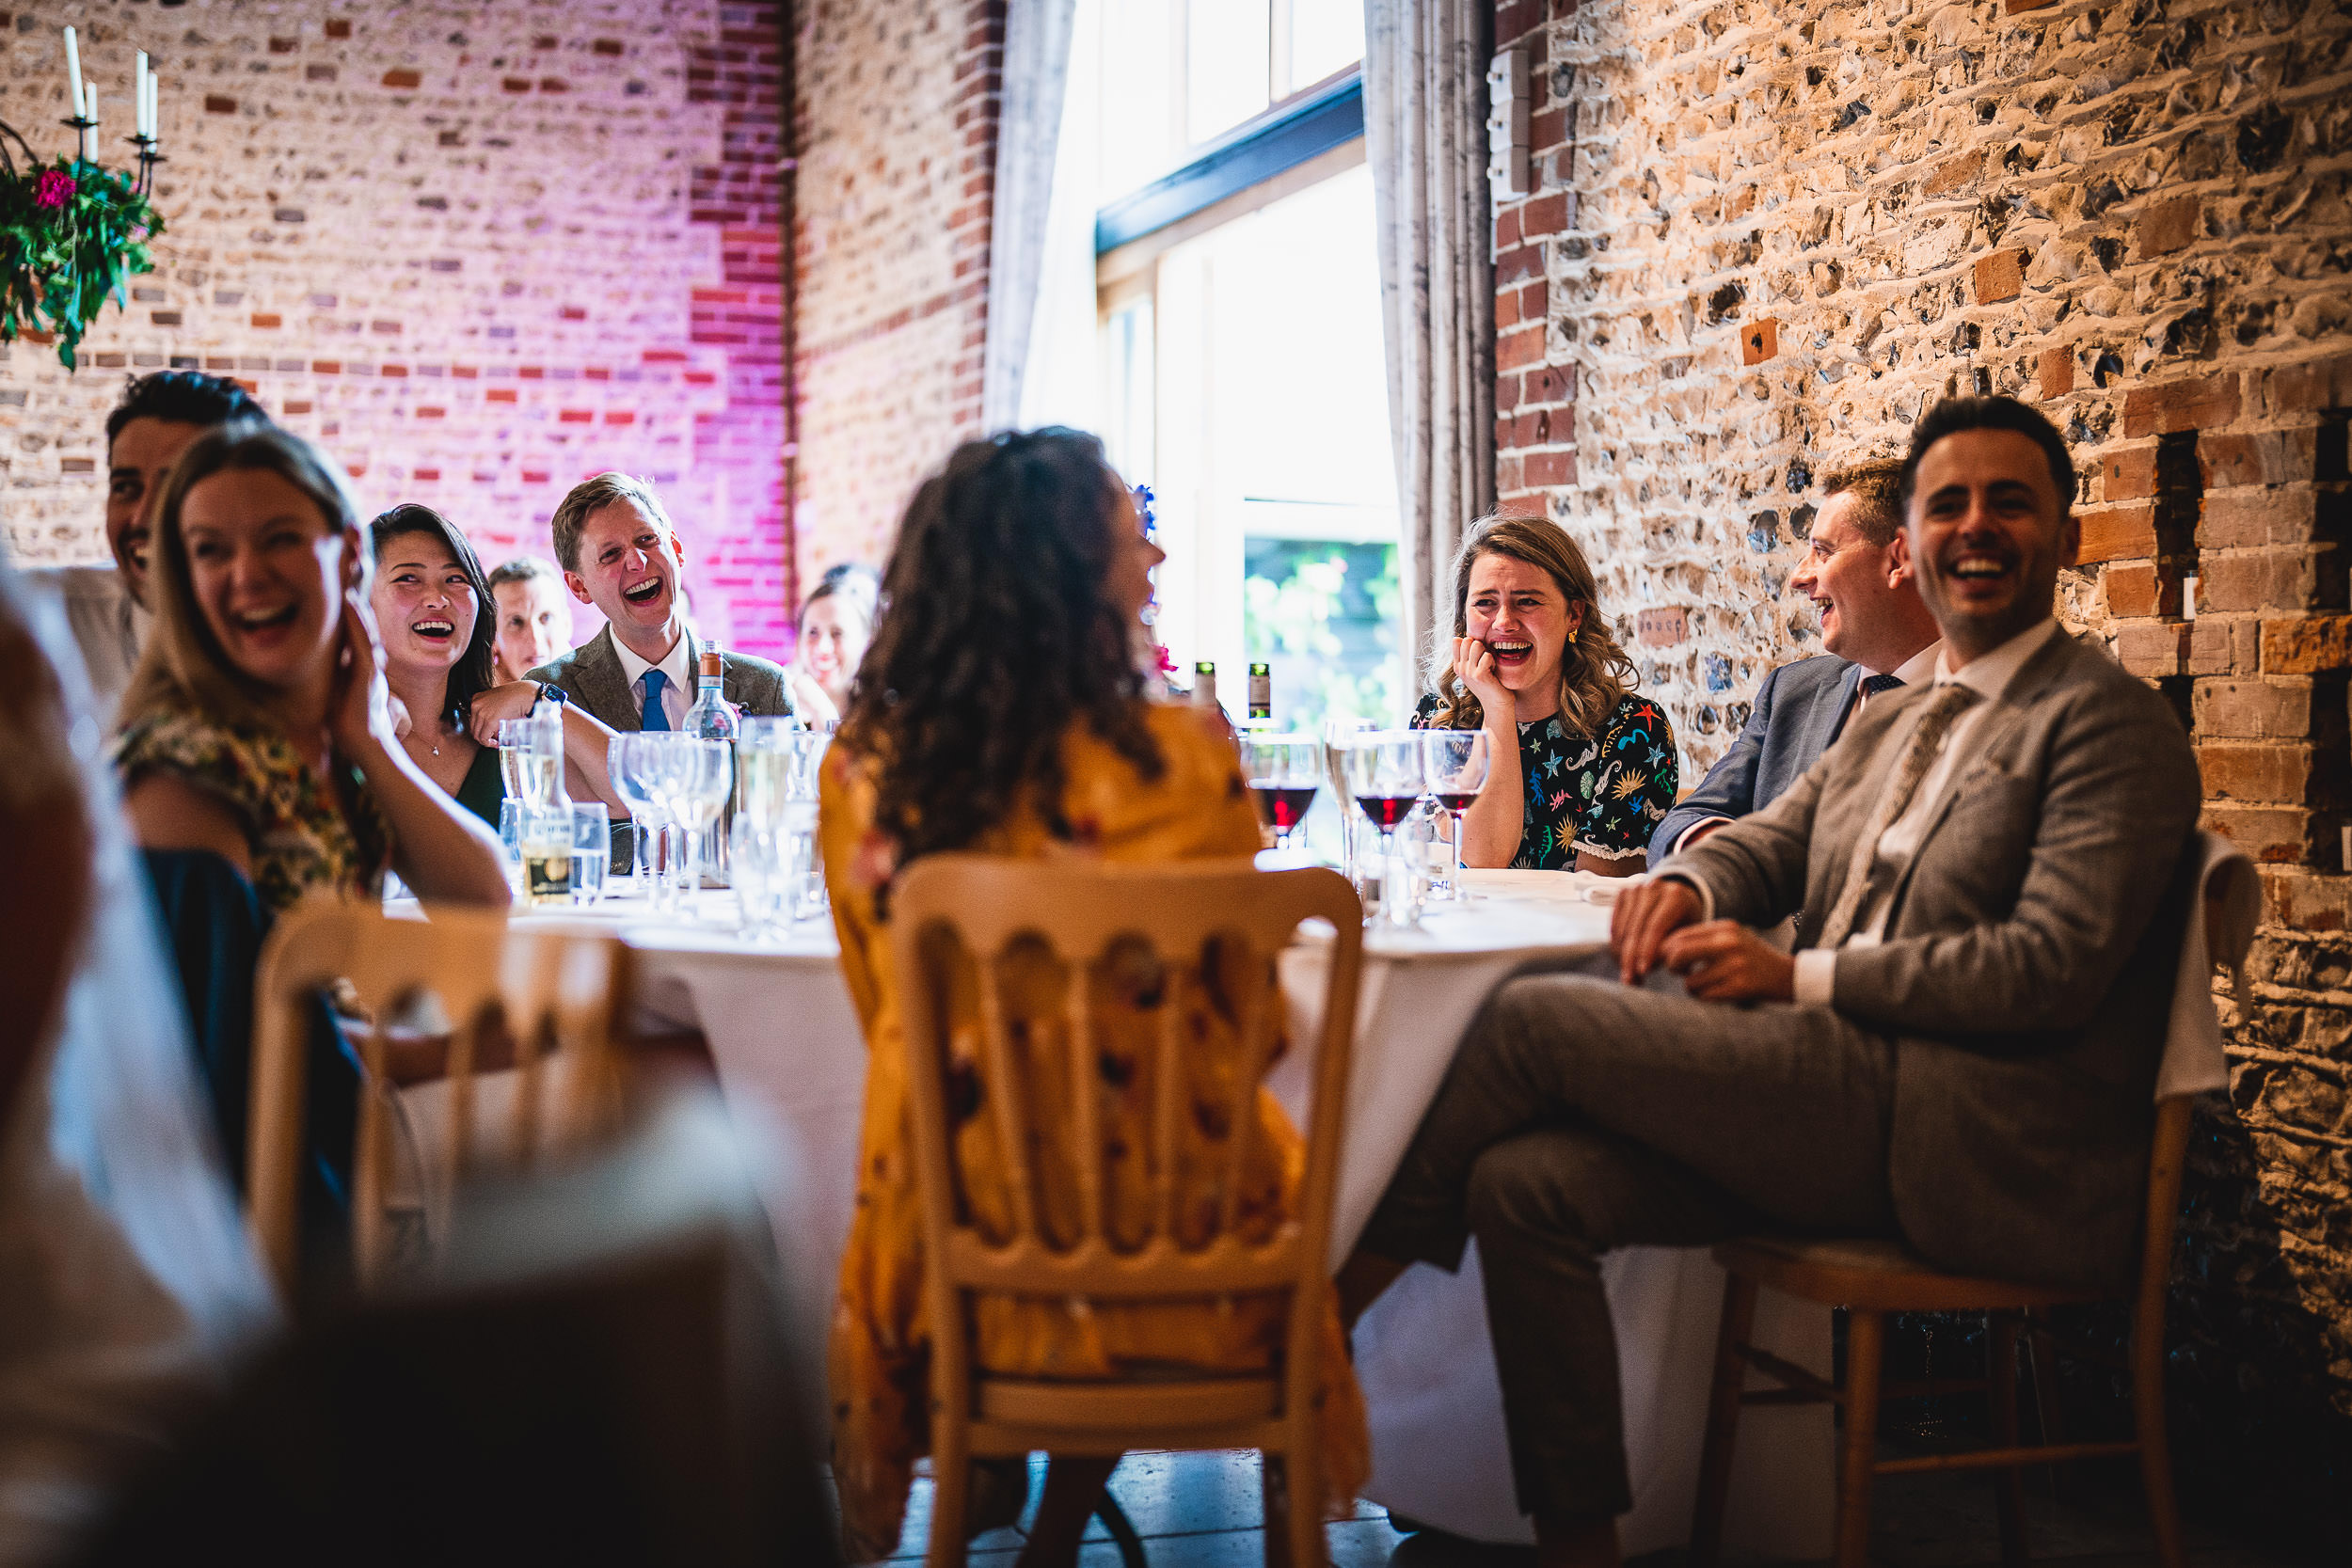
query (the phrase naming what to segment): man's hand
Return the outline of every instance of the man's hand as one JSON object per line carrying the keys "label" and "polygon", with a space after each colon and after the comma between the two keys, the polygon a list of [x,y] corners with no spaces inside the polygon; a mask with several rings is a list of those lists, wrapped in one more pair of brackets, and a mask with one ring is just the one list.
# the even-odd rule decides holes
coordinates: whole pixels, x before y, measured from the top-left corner
{"label": "man's hand", "polygon": [[1620,963],[1622,982],[1629,985],[1640,984],[1659,962],[1661,950],[1669,934],[1697,919],[1703,908],[1697,892],[1685,881],[1669,878],[1645,881],[1625,889],[1613,905],[1610,946]]}
{"label": "man's hand", "polygon": [[1716,920],[1686,927],[1672,933],[1661,945],[1661,956],[1670,970],[1684,976],[1687,992],[1696,999],[1718,1002],[1792,1001],[1794,960],[1734,920]]}

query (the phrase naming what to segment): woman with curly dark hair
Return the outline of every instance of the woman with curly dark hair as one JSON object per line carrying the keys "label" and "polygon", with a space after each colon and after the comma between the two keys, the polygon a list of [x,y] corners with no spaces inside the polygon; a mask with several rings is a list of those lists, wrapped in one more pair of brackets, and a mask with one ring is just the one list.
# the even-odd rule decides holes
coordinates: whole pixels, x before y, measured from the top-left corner
{"label": "woman with curly dark hair", "polygon": [[[823,776],[819,830],[845,973],[870,1047],[857,1196],[830,1345],[835,1471],[850,1558],[881,1558],[896,1545],[914,1462],[930,1448],[920,1210],[910,1152],[898,990],[889,953],[888,888],[898,871],[924,854],[958,849],[1032,858],[1080,853],[1125,863],[1250,854],[1261,838],[1229,734],[1192,709],[1152,705],[1134,653],[1158,551],[1093,436],[1060,429],[967,442],[914,495],[884,576],[884,608]],[[1227,1310],[1161,1304],[1073,1304],[1008,1296],[977,1313],[975,1360],[989,1370],[1025,1376],[1104,1377],[1139,1363],[1262,1370],[1281,1347],[1281,1303],[1243,1297]],[[1161,991],[1139,971],[1113,974],[1097,1013],[1111,1226],[1149,1233],[1151,1182],[1116,1179],[1152,1142],[1144,1122]],[[1013,954],[999,963],[999,1000],[1031,1062],[1031,1093],[1061,1094],[1067,1010],[1057,966]],[[1056,1456],[1022,1568],[1069,1564],[1115,1460]],[[1297,1132],[1263,1093],[1237,1211],[1271,1227],[1289,1212],[1301,1155]],[[1334,1315],[1326,1344],[1327,1471],[1334,1498],[1344,1505],[1369,1468],[1362,1408]],[[952,1132],[961,1191],[977,1211],[1007,1212],[1011,1180],[986,1117],[961,1115]],[[1235,983],[1179,988],[1201,1071],[1239,1070],[1241,1033],[1220,1000],[1248,990]],[[973,983],[952,997],[954,1100],[961,1107],[985,1101]],[[991,1471],[974,1491],[974,1528],[1010,1521],[1025,1490],[1016,1466],[1009,1487]],[[1186,1126],[1180,1169],[1222,1169],[1232,1125]],[[1043,1168],[1065,1173],[1070,1193],[1047,1192],[1044,1207],[1076,1202],[1074,1153]],[[1041,1126],[1068,1128],[1047,1106]]]}

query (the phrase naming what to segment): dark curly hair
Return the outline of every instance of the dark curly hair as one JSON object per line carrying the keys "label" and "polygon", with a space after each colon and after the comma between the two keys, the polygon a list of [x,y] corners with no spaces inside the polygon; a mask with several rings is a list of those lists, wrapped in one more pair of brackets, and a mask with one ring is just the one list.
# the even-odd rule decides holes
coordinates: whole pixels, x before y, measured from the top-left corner
{"label": "dark curly hair", "polygon": [[1165,767],[1147,724],[1146,682],[1132,655],[1134,628],[1104,592],[1117,527],[1125,526],[1123,489],[1094,436],[1051,427],[963,443],[916,492],[903,518],[883,577],[883,607],[839,736],[854,751],[879,762],[875,825],[895,843],[901,865],[928,853],[965,847],[1028,803],[1057,837],[1067,837],[1059,742],[1072,724],[1082,721],[1151,780]]}
{"label": "dark curly hair", "polygon": [[401,503],[376,516],[370,526],[371,555],[380,561],[387,544],[407,534],[421,534],[438,541],[469,579],[476,601],[477,616],[465,652],[448,673],[443,717],[460,728],[470,728],[472,698],[496,684],[494,669],[497,606],[478,557],[465,535],[445,515],[421,503]]}

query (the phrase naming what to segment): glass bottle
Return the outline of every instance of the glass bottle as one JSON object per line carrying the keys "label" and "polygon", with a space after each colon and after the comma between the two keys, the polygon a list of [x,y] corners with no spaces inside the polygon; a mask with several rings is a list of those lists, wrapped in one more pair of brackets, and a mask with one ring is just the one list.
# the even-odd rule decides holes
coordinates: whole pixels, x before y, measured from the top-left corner
{"label": "glass bottle", "polygon": [[[683,732],[701,739],[727,742],[730,769],[734,768],[734,745],[740,737],[741,726],[738,711],[723,695],[724,668],[723,652],[716,646],[706,644],[698,653],[697,693],[680,726]],[[700,836],[706,841],[698,847],[700,868],[717,886],[728,885],[729,850],[728,842],[733,814],[733,778],[727,785],[727,805],[714,830]]]}

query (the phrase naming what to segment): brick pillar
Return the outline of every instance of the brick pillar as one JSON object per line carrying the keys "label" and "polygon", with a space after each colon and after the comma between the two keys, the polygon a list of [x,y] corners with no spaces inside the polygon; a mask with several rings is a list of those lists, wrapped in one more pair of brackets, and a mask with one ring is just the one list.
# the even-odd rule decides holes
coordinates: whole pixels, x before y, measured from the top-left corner
{"label": "brick pillar", "polygon": [[1573,107],[1568,99],[1569,68],[1549,61],[1547,23],[1569,17],[1577,0],[1505,0],[1496,10],[1495,48],[1525,50],[1531,92],[1531,197],[1498,205],[1495,221],[1498,506],[1546,513],[1555,492],[1576,483],[1575,406],[1578,379],[1564,339],[1549,320],[1549,276],[1564,248],[1581,245],[1572,236],[1577,200],[1568,187],[1573,172]]}

